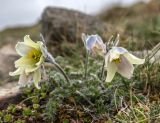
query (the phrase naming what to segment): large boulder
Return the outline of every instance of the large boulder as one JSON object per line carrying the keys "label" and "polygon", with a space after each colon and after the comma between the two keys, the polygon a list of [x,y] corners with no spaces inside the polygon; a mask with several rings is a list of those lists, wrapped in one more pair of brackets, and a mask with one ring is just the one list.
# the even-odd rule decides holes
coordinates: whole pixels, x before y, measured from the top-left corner
{"label": "large boulder", "polygon": [[83,32],[89,34],[102,33],[107,32],[106,23],[102,22],[97,18],[93,16],[85,14],[84,13],[73,10],[69,10],[60,8],[49,7],[45,9],[42,15],[42,33],[46,41],[50,43],[54,43],[64,41],[75,42],[80,39],[82,31]]}

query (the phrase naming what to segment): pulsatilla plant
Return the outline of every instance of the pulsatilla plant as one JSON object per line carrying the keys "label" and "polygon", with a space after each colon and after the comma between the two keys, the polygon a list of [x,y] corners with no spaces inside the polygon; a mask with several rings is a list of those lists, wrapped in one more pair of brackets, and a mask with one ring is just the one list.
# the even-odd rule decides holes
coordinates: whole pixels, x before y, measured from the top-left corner
{"label": "pulsatilla plant", "polygon": [[[113,78],[114,77],[116,72],[117,72],[124,77],[129,79],[131,78],[133,74],[134,68],[133,64],[143,64],[145,61],[145,59],[142,59],[138,58],[130,53],[124,48],[123,47],[119,47],[117,46],[119,42],[119,33],[114,41],[111,37],[110,41],[106,44],[104,44],[100,36],[98,35],[88,35],[82,34],[82,39],[84,43],[86,48],[87,54],[95,55],[99,55],[103,57],[105,62],[104,63],[103,67],[107,72],[107,76],[105,81],[107,82],[111,82]],[[89,56],[87,55],[86,55],[87,57]],[[86,62],[88,62],[87,60]]]}
{"label": "pulsatilla plant", "polygon": [[[31,40],[29,35],[26,35],[24,38],[24,42],[18,42],[15,47],[16,51],[21,57],[21,58],[16,61],[15,62],[15,68],[17,68],[17,70],[9,73],[11,76],[20,75],[18,84],[21,86],[23,86],[28,85],[28,84],[33,82],[36,87],[36,88],[40,89],[39,82],[40,82],[42,77],[42,73],[44,73],[44,65],[47,61],[48,62],[52,64],[61,71],[65,78],[66,78],[67,82],[69,82],[69,80],[67,76],[62,69],[55,61],[55,60],[52,56],[47,50],[46,45],[45,47],[44,41],[39,41],[35,42]],[[43,37],[42,38],[43,40]]]}
{"label": "pulsatilla plant", "polygon": [[[89,55],[94,56],[99,55],[104,58],[104,62],[102,72],[102,79],[103,77],[103,73],[105,69],[107,72],[106,82],[111,82],[117,71],[120,74],[124,77],[130,79],[133,75],[134,68],[133,64],[143,64],[145,61],[145,59],[140,59],[130,53],[125,48],[117,46],[119,42],[119,34],[115,39],[115,40],[110,39],[110,40],[106,45],[103,41],[99,35],[86,35],[83,33],[82,35],[82,39],[84,43],[86,50],[86,60],[85,75],[85,79],[87,75],[88,59]],[[15,66],[17,69],[16,71],[8,73],[12,76],[19,75],[20,75],[19,79],[19,83],[21,86],[25,86],[29,83],[33,82],[38,89],[40,89],[39,82],[41,81],[43,70],[44,72],[44,65],[47,61],[48,62],[52,64],[57,68],[59,69],[66,79],[67,82],[70,82],[69,79],[65,73],[53,57],[48,51],[44,40],[35,42],[30,39],[29,35],[24,36],[24,42],[18,42],[15,47],[17,52],[21,57],[21,58],[16,61],[15,62]]]}
{"label": "pulsatilla plant", "polygon": [[[52,55],[48,51],[44,40],[42,36],[42,41],[34,41],[30,39],[29,35],[26,35],[23,42],[18,42],[15,46],[17,53],[22,57],[15,62],[16,71],[10,73],[11,76],[20,75],[18,84],[19,83],[20,87],[25,86],[31,83],[34,83],[35,87],[42,90],[37,91],[44,91],[44,85],[41,89],[40,83],[44,75],[44,68],[46,63],[49,63],[58,69],[62,73],[66,80],[66,81],[62,81],[60,76],[54,70],[50,75],[50,80],[55,79],[55,81],[60,83],[55,83],[49,82],[47,86],[54,85],[54,88],[47,88],[47,92],[51,92],[46,100],[49,100],[46,105],[46,110],[44,114],[45,118],[49,120],[55,120],[55,115],[57,111],[58,107],[62,106],[62,101],[65,105],[65,100],[68,100],[67,103],[71,101],[76,107],[76,100],[80,104],[86,102],[84,106],[88,106],[87,110],[90,109],[96,114],[100,115],[109,111],[114,111],[111,109],[107,110],[108,107],[113,106],[113,95],[110,94],[115,87],[111,87],[105,88],[103,83],[104,77],[106,82],[111,82],[114,77],[116,72],[117,72],[124,77],[130,79],[133,75],[134,68],[133,64],[143,64],[145,61],[145,59],[140,59],[133,55],[126,49],[122,47],[118,47],[119,39],[119,34],[115,39],[111,38],[107,43],[104,43],[102,39],[99,35],[85,35],[83,32],[82,39],[85,46],[86,51],[85,70],[84,78],[81,79],[83,75],[80,71],[80,76],[76,74],[76,80],[74,79],[70,80],[58,63],[57,63]],[[103,63],[100,80],[98,74],[96,75],[91,72],[90,77],[91,78],[87,77],[88,70],[88,61],[89,63],[88,56],[94,57],[99,56],[103,58]],[[91,66],[97,73],[97,66]],[[107,73],[106,79],[104,76],[103,78],[105,69]],[[75,75],[75,73],[69,75],[71,77]],[[91,83],[95,83],[92,86]],[[77,106],[76,108],[75,108],[77,113]],[[64,83],[67,81],[68,83]],[[100,85],[100,87],[96,87]],[[46,102],[48,101],[44,101],[42,102]]]}

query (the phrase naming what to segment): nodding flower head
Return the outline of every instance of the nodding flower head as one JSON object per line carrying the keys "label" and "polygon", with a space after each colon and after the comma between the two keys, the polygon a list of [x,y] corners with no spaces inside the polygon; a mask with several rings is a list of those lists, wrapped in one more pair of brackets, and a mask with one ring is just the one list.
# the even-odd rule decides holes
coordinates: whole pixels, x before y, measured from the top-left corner
{"label": "nodding flower head", "polygon": [[105,57],[105,67],[107,71],[107,75],[106,82],[111,82],[116,72],[117,72],[123,76],[124,77],[129,79],[131,78],[133,74],[134,68],[133,64],[143,64],[145,61],[145,59],[140,59],[128,52],[125,48],[119,47],[112,47],[108,52]]}
{"label": "nodding flower head", "polygon": [[26,35],[24,38],[24,42],[19,42],[17,43],[15,48],[17,53],[22,57],[16,61],[15,62],[15,66],[17,69],[16,71],[8,73],[12,76],[19,75],[20,75],[19,80],[19,84],[23,86],[26,85],[26,82],[30,82],[33,81],[36,87],[39,88],[40,88],[38,84],[38,83],[41,79],[41,67],[45,60],[46,55],[45,52],[44,53],[46,46],[45,48],[44,44],[40,41],[35,42],[30,39],[29,35]]}
{"label": "nodding flower head", "polygon": [[99,55],[104,56],[106,53],[106,46],[103,42],[100,36],[96,34],[97,35],[85,35],[83,32],[82,37],[82,39],[87,50],[90,54],[96,56],[94,55]]}

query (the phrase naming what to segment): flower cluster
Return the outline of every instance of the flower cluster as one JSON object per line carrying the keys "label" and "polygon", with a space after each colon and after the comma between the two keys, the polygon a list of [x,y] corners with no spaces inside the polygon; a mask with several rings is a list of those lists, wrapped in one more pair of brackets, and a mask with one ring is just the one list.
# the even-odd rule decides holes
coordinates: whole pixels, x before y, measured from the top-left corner
{"label": "flower cluster", "polygon": [[123,76],[124,77],[129,79],[131,78],[133,74],[134,68],[133,64],[143,64],[145,61],[145,59],[142,59],[138,58],[130,53],[125,48],[117,46],[119,42],[119,36],[118,34],[115,40],[116,41],[111,41],[107,43],[107,45],[104,44],[100,36],[96,35],[92,35],[88,36],[89,35],[82,34],[82,39],[84,42],[86,48],[89,53],[95,55],[99,55],[103,56],[105,60],[105,64],[104,66],[107,72],[107,76],[105,81],[107,82],[111,82],[113,78],[114,77],[116,72],[117,72]]}
{"label": "flower cluster", "polygon": [[[116,72],[120,74],[124,77],[130,79],[133,75],[134,68],[133,64],[143,64],[145,61],[145,59],[140,59],[130,53],[125,48],[117,46],[119,42],[119,34],[116,38],[115,41],[110,41],[106,44],[104,44],[100,36],[98,35],[88,35],[82,34],[82,39],[86,48],[87,54],[91,54],[93,56],[99,55],[103,57],[105,61],[104,67],[107,72],[106,82],[111,82],[114,77]],[[15,62],[15,66],[17,69],[16,71],[8,73],[12,76],[19,75],[20,75],[18,84],[19,83],[21,86],[25,86],[29,83],[33,82],[38,89],[40,88],[39,83],[42,77],[41,75],[42,73],[44,63],[47,61],[50,63],[60,71],[64,76],[66,80],[70,83],[68,77],[60,66],[56,63],[54,58],[52,56],[48,51],[46,47],[42,41],[39,41],[35,42],[30,39],[29,35],[24,36],[24,42],[18,42],[15,48],[17,52],[21,57],[21,58],[16,61]],[[85,75],[87,75],[87,70],[86,68]]]}

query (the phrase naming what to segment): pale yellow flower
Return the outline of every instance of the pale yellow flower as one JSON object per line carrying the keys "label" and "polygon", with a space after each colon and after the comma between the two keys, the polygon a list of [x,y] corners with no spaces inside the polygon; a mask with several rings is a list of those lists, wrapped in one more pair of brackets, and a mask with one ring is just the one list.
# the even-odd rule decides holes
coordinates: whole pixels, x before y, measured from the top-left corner
{"label": "pale yellow flower", "polygon": [[40,41],[35,42],[30,39],[29,35],[26,35],[24,38],[24,42],[18,42],[15,47],[16,51],[21,57],[21,58],[16,61],[15,62],[15,66],[17,69],[16,71],[8,73],[12,76],[19,75],[20,75],[19,80],[19,84],[23,86],[24,86],[29,82],[33,81],[36,87],[39,88],[40,88],[38,84],[38,83],[41,79],[41,67],[44,62],[45,58],[45,53],[44,55],[45,48],[42,42]]}
{"label": "pale yellow flower", "polygon": [[107,82],[111,82],[113,78],[114,77],[116,72],[117,72],[123,76],[124,77],[129,79],[131,78],[133,74],[134,68],[133,64],[143,64],[145,61],[145,59],[140,59],[135,56],[131,54],[125,49],[121,47],[112,47],[108,52],[105,57],[105,67],[107,71],[106,83]]}

